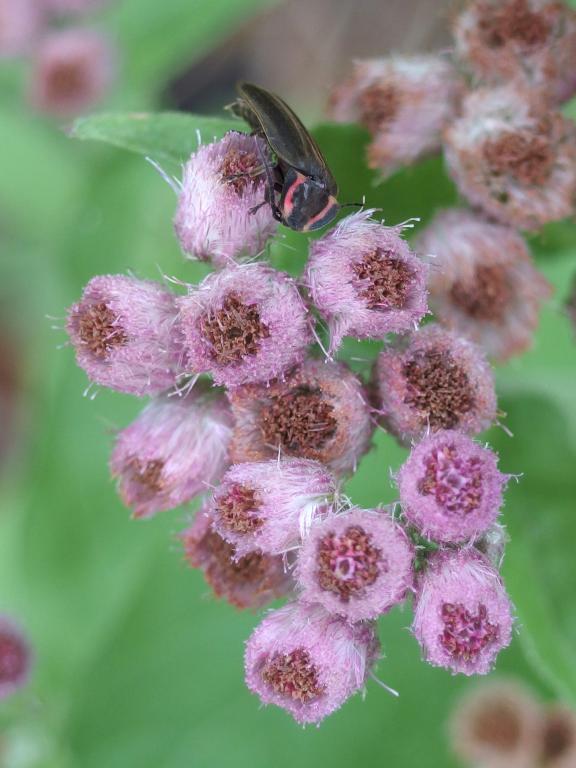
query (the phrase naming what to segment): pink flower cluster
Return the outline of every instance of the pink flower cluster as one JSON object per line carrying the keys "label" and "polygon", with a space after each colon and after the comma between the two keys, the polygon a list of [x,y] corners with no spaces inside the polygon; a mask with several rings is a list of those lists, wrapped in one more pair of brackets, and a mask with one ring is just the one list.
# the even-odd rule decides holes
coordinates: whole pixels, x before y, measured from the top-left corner
{"label": "pink flower cluster", "polygon": [[108,38],[96,28],[76,24],[62,26],[62,20],[88,14],[102,7],[106,0],[0,0],[0,58],[30,57],[27,90],[28,100],[35,110],[57,117],[70,118],[100,103],[109,91],[114,77],[116,66],[114,48]]}

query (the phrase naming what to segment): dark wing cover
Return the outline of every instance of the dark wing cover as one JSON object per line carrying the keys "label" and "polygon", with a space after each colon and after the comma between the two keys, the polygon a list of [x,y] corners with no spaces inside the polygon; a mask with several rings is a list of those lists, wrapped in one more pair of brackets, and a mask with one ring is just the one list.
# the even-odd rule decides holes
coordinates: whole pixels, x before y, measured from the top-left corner
{"label": "dark wing cover", "polygon": [[318,145],[292,109],[279,97],[258,86],[248,83],[239,83],[238,93],[251,109],[259,122],[273,151],[284,162],[306,175],[322,181],[330,194],[337,195],[337,184],[328,167],[325,159]]}

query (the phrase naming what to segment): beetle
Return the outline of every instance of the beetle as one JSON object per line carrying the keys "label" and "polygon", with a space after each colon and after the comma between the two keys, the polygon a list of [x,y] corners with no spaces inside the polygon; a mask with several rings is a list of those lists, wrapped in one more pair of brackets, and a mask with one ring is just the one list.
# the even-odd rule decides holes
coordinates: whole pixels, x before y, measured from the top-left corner
{"label": "beetle", "polygon": [[232,113],[248,122],[254,133],[265,139],[276,159],[275,165],[271,166],[262,158],[268,181],[266,199],[261,205],[269,204],[276,219],[295,231],[309,231],[321,228],[333,220],[340,208],[337,198],[338,186],[317,143],[291,108],[278,96],[257,85],[242,82],[237,85],[238,98],[230,107]]}

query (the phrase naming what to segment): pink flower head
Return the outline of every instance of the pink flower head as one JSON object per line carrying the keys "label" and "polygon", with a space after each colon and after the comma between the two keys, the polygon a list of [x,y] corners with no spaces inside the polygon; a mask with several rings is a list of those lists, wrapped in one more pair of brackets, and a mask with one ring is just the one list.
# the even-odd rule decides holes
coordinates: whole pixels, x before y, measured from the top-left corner
{"label": "pink flower head", "polygon": [[543,712],[532,693],[516,682],[505,680],[494,680],[472,688],[455,707],[450,728],[453,748],[464,764],[488,766],[492,768],[536,768],[542,733]]}
{"label": "pink flower head", "polygon": [[328,614],[319,606],[291,603],[267,615],[248,640],[245,656],[246,682],[249,689],[260,697],[264,704],[273,704],[287,710],[299,724],[318,723],[325,717],[341,707],[350,696],[363,688],[380,649],[374,626],[370,623],[351,625],[339,617]]}
{"label": "pink flower head", "polygon": [[389,332],[396,333],[412,329],[427,312],[427,300],[426,283],[428,268],[412,251],[401,235],[403,226],[387,227],[369,218],[374,211],[368,210],[348,216],[324,236],[311,244],[306,279],[314,303],[328,323],[330,330],[330,352],[336,350],[345,334],[362,338],[381,338]]}
{"label": "pink flower head", "polygon": [[107,4],[108,0],[37,0],[50,12],[57,15],[78,14],[86,14],[99,9]]}
{"label": "pink flower head", "polygon": [[177,308],[173,294],[159,284],[121,275],[108,275],[93,277],[84,289],[81,300],[69,309],[66,328],[76,352],[77,363],[93,382],[125,393],[139,395],[156,394],[173,386],[180,371],[181,341],[174,327],[177,316]]}
{"label": "pink flower head", "polygon": [[490,222],[478,214],[464,210],[453,209],[440,212],[419,238],[418,247],[436,255],[435,269],[431,270],[429,282],[431,308],[442,323],[480,345],[489,356],[502,360],[524,351],[530,346],[538,321],[538,315],[541,303],[551,295],[551,286],[534,265],[524,239],[512,228]]}
{"label": "pink flower head", "polygon": [[272,460],[237,464],[228,470],[214,494],[211,505],[215,530],[225,539],[235,546],[238,556],[257,549],[269,554],[279,554],[293,548],[307,532],[314,519],[319,516],[332,501],[336,489],[334,477],[321,463],[307,459]]}
{"label": "pink flower head", "polygon": [[366,393],[362,384],[344,364],[309,359],[283,380],[274,382],[269,385],[247,385],[228,393],[235,419],[235,427],[230,449],[232,462],[259,461],[280,455],[318,460],[340,475],[354,471],[359,459],[369,448],[373,427]]}
{"label": "pink flower head", "polygon": [[355,61],[353,76],[333,91],[330,107],[331,117],[340,122],[361,122],[374,137],[368,153],[369,167],[380,168],[386,176],[404,165],[410,164],[423,155],[440,149],[442,131],[454,116],[462,91],[462,83],[455,69],[448,60],[436,55],[426,55]]}
{"label": "pink flower head", "polygon": [[354,508],[344,513],[327,516],[317,524],[313,524],[308,537],[302,542],[297,565],[296,578],[301,590],[301,599],[308,603],[318,603],[331,613],[340,615],[351,622],[375,618],[403,600],[413,584],[413,569],[414,549],[403,529],[383,510],[366,510]]}
{"label": "pink flower head", "polygon": [[41,27],[42,16],[36,0],[0,0],[0,61],[4,58],[16,57],[28,52],[36,39]]}
{"label": "pink flower head", "polygon": [[440,666],[465,675],[486,674],[490,671],[500,650],[511,642],[513,619],[511,602],[498,573],[483,555],[473,548],[454,551],[440,551],[430,556],[424,573],[419,579],[414,608],[413,631],[420,645],[426,661],[434,666]]}
{"label": "pink flower head", "polygon": [[553,104],[568,100],[576,91],[576,13],[565,4],[556,0],[472,0],[458,16],[454,26],[454,32],[457,54],[478,80],[493,84],[515,80],[522,82],[523,86],[540,93]]}
{"label": "pink flower head", "polygon": [[190,500],[220,479],[229,464],[228,447],[232,430],[232,419],[226,398],[197,383],[192,391],[184,396],[162,396],[152,401],[131,425],[119,432],[111,459],[111,472],[118,480],[120,494],[124,503],[133,510],[135,518],[149,517],[157,512],[174,508]]}
{"label": "pink flower head", "polygon": [[23,686],[28,678],[31,661],[31,653],[27,642],[22,633],[10,619],[4,616],[0,616],[0,701],[12,694]]}
{"label": "pink flower head", "polygon": [[29,99],[37,110],[57,116],[70,117],[92,108],[103,100],[111,85],[115,69],[114,54],[108,40],[96,30],[85,28],[65,28],[50,33],[36,50],[29,88]]}
{"label": "pink flower head", "polygon": [[559,704],[548,706],[544,720],[544,729],[540,751],[540,764],[546,768],[572,768],[576,763],[576,712],[567,706]]}
{"label": "pink flower head", "polygon": [[384,421],[392,433],[403,440],[419,437],[428,430],[453,429],[472,435],[487,429],[495,420],[497,405],[492,371],[479,349],[470,342],[433,323],[415,332],[405,343],[382,350],[376,364],[376,380]]}
{"label": "pink flower head", "polygon": [[201,147],[194,153],[186,164],[174,224],[175,230],[183,252],[189,257],[212,262],[218,267],[230,266],[236,258],[256,256],[275,233],[278,225],[272,214],[270,205],[259,205],[264,202],[267,182],[262,163],[269,158],[268,145],[259,137],[230,131],[223,139]]}
{"label": "pink flower head", "polygon": [[485,533],[498,516],[502,503],[503,488],[509,478],[497,469],[497,455],[487,447],[481,446],[465,435],[454,431],[442,430],[426,437],[413,448],[408,459],[400,470],[397,478],[403,510],[406,517],[423,535],[435,541],[445,543],[460,543],[472,540]]}
{"label": "pink flower head", "polygon": [[257,609],[275,599],[286,596],[291,591],[293,583],[281,556],[269,556],[256,551],[249,552],[239,558],[234,547],[219,536],[212,528],[212,517],[203,509],[197,515],[191,526],[181,534],[187,562],[191,567],[201,569],[207,582],[216,596],[241,609]]}
{"label": "pink flower head", "polygon": [[516,228],[530,230],[538,229],[546,223],[568,217],[574,213],[576,194],[576,125],[558,112],[551,111],[531,94],[511,85],[495,89],[481,89],[470,94],[464,102],[463,113],[446,131],[445,146],[447,166],[462,194],[475,206],[479,207],[496,220]]}
{"label": "pink flower head", "polygon": [[283,374],[285,370],[303,361],[307,345],[312,341],[309,316],[293,279],[287,275],[263,264],[245,264],[209,274],[200,285],[189,288],[188,295],[180,299],[180,321],[184,338],[186,367],[193,373],[209,371],[217,383],[232,387],[247,383],[264,382]]}

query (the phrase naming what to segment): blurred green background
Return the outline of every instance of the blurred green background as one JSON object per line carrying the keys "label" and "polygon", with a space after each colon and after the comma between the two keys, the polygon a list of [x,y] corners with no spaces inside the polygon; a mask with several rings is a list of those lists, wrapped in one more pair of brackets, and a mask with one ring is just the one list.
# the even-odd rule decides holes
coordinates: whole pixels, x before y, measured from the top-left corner
{"label": "blurred green background", "polygon": [[[370,682],[365,701],[358,696],[318,728],[300,728],[280,710],[262,709],[243,684],[243,645],[258,618],[213,600],[200,575],[185,566],[176,538],[191,511],[182,509],[145,522],[132,522],[117,497],[106,468],[114,430],[127,424],[142,406],[138,400],[102,390],[94,400],[81,396],[87,383],[61,333],[64,313],[93,274],[131,270],[140,277],[158,279],[164,273],[193,283],[206,271],[182,259],[170,225],[176,203],[172,191],[139,155],[69,139],[64,126],[31,113],[21,97],[25,65],[0,65],[0,369],[5,403],[0,432],[0,611],[17,617],[31,637],[37,659],[29,687],[0,706],[0,765],[9,768],[262,768],[292,766],[452,766],[444,729],[449,711],[470,681],[424,665],[409,630],[410,611],[396,611],[379,622],[385,656],[378,675],[402,694],[397,701]],[[444,41],[446,19],[435,6],[433,18],[414,13],[422,3],[288,2],[280,5],[260,0],[113,0],[94,22],[108,28],[119,47],[123,67],[106,109],[138,110],[163,107],[215,110],[226,102],[231,82],[244,75],[284,91],[305,116],[320,117],[328,86],[347,69],[349,57],[431,47]],[[566,222],[549,227],[531,242],[538,265],[557,290],[544,309],[533,351],[497,371],[499,399],[512,438],[497,428],[485,437],[500,450],[502,470],[523,476],[509,487],[504,516],[511,538],[503,570],[519,615],[517,637],[498,662],[496,674],[517,674],[543,696],[576,703],[576,385],[576,344],[562,308],[576,264],[576,223]],[[428,160],[376,187],[362,160],[365,137],[360,130],[322,127],[316,133],[343,188],[342,199],[368,198],[392,224],[418,215],[426,225],[435,209],[458,200],[438,158]],[[394,499],[388,468],[397,469],[406,453],[381,433],[348,489],[355,503],[368,506]],[[304,260],[306,237],[286,232],[271,253],[275,263],[296,273]],[[303,82],[302,68],[309,60],[322,62]],[[375,349],[365,344],[357,354],[373,356]]]}

